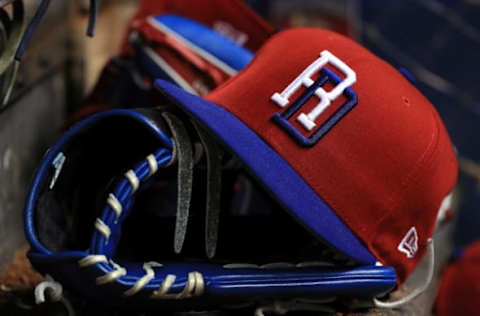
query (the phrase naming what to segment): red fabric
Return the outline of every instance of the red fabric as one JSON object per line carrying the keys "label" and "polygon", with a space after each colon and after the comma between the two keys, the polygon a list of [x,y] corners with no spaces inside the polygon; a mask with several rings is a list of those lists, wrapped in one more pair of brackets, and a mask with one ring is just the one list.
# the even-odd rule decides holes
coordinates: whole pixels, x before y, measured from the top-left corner
{"label": "red fabric", "polygon": [[165,42],[167,46],[173,49],[186,60],[188,60],[195,67],[201,71],[204,75],[208,75],[212,79],[216,87],[222,83],[227,80],[230,76],[226,74],[206,60],[197,55],[185,46],[170,36],[165,36]]}
{"label": "red fabric", "polygon": [[[255,51],[273,34],[274,30],[271,26],[240,0],[200,0],[196,1],[180,0],[142,0],[137,12],[128,25],[124,40],[122,44],[120,55],[126,58],[131,58],[135,52],[128,42],[131,32],[136,29],[144,39],[150,42],[150,46],[186,81],[201,95],[205,94],[227,80],[229,76],[213,65],[195,54],[176,40],[166,37],[156,29],[154,29],[147,23],[146,18],[152,15],[167,14],[178,14],[206,25],[213,28],[216,22],[226,22],[236,30],[247,35],[249,39],[244,43],[247,48]],[[80,109],[67,124],[74,122],[88,114],[93,114],[96,109],[100,110],[108,106],[97,106],[103,102],[105,87],[111,86],[115,79],[115,69],[109,64],[105,68],[92,93],[86,101],[84,106],[87,110]],[[151,105],[157,105],[155,97],[153,94]]]}
{"label": "red fabric", "polygon": [[[368,248],[383,264],[395,267],[401,283],[408,276],[425,253],[427,240],[432,235],[437,213],[442,200],[454,187],[457,174],[457,163],[449,137],[437,113],[429,101],[396,70],[361,46],[338,34],[326,30],[304,28],[284,31],[271,38],[258,53],[256,57],[246,69],[207,96],[209,100],[220,105],[234,114],[255,131],[283,157],[343,220],[346,225],[365,243]],[[269,99],[275,92],[279,93],[318,57],[323,50],[328,50],[343,61],[356,72],[357,80],[352,89],[358,94],[358,104],[315,145],[309,148],[301,147],[283,130],[271,121],[272,114],[284,111]],[[416,227],[419,239],[419,249],[414,258],[409,258],[396,248],[411,227]],[[329,114],[327,110],[315,123],[322,123]]]}
{"label": "red fabric", "polygon": [[245,34],[249,37],[245,43],[245,47],[255,51],[273,34],[274,30],[270,25],[244,3],[240,0],[197,0],[193,1],[189,0],[143,0],[140,4],[138,10],[127,28],[127,34],[123,42],[121,50],[123,54],[132,54],[133,52],[128,42],[129,35],[139,21],[143,21],[147,17],[152,15],[169,14],[177,14],[201,23],[212,28],[219,22],[225,22],[232,26],[235,30]]}
{"label": "red fabric", "polygon": [[436,308],[438,316],[464,315],[474,316],[480,314],[480,241],[469,246],[461,258],[457,261],[447,266],[443,274],[436,303]]}
{"label": "red fabric", "polygon": [[206,89],[196,89],[198,93],[202,95],[202,90],[209,91],[227,80],[230,76],[215,66],[192,51],[174,38],[160,31],[149,23],[147,19],[137,24],[137,30],[140,36],[147,46],[151,48],[162,58],[185,80],[192,86],[195,87],[195,83],[199,84]]}

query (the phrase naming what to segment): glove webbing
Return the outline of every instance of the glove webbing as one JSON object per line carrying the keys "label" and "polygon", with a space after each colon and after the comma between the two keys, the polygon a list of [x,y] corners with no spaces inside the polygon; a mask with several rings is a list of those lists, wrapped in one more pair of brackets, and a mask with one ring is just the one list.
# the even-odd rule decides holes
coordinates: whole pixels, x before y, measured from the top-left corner
{"label": "glove webbing", "polygon": [[[184,243],[187,230],[192,193],[194,158],[192,143],[186,128],[180,119],[168,112],[164,112],[163,115],[172,132],[174,140],[173,154],[169,162],[165,162],[165,149],[161,149],[147,157],[145,161],[135,168],[125,173],[126,181],[122,182],[114,193],[108,196],[107,204],[115,214],[117,223],[125,208],[131,206],[132,201],[130,197],[146,179],[156,173],[158,167],[167,167],[176,162],[178,163],[177,184],[177,211],[175,228],[174,249],[176,253],[180,253]],[[207,161],[207,177],[206,220],[205,244],[207,256],[211,259],[215,254],[217,240],[221,193],[221,162],[223,154],[216,144],[211,141],[200,129],[196,128],[203,145]],[[99,217],[95,224],[96,230],[108,241],[111,233],[110,227]]]}
{"label": "glove webbing", "polygon": [[223,151],[196,125],[194,125],[205,149],[207,160],[207,192],[205,225],[206,229],[205,234],[205,241],[206,253],[208,258],[213,258],[215,255],[218,237],[218,232],[221,198],[222,176],[221,163],[222,165]]}
{"label": "glove webbing", "polygon": [[178,163],[177,188],[177,207],[174,240],[174,250],[177,254],[181,252],[185,238],[187,229],[193,182],[193,151],[191,142],[185,127],[177,117],[170,113],[166,112],[162,114],[170,129],[173,135],[174,143],[174,148],[172,160],[167,166],[172,165],[176,160]]}

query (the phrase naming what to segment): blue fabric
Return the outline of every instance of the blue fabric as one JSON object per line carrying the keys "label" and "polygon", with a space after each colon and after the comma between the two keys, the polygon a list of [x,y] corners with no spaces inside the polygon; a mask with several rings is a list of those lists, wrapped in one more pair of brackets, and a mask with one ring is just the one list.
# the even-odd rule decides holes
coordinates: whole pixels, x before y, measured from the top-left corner
{"label": "blue fabric", "polygon": [[158,22],[164,25],[194,45],[206,51],[228,65],[232,68],[238,71],[243,69],[252,59],[254,55],[251,51],[237,44],[225,37],[205,26],[183,17],[174,15],[161,15],[153,18]]}
{"label": "blue fabric", "polygon": [[86,31],[87,36],[93,37],[97,19],[99,9],[99,5],[98,0],[90,0],[89,17],[87,29],[87,33]]}
{"label": "blue fabric", "polygon": [[334,212],[312,189],[288,163],[247,126],[232,114],[220,107],[212,103],[188,93],[168,82],[158,79],[155,84],[157,88],[200,123],[221,142],[241,159],[254,176],[259,180],[288,211],[306,227],[327,244],[357,261],[364,264],[373,264],[377,261],[362,243]]}

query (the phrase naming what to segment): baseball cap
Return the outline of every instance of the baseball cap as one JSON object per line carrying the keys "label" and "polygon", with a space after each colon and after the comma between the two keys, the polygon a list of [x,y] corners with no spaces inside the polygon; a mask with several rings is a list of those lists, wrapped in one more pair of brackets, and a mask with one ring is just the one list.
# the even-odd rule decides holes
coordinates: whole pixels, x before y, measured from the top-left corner
{"label": "baseball cap", "polygon": [[267,41],[247,68],[202,99],[159,79],[155,85],[163,94],[202,126],[240,159],[251,173],[290,214],[326,244],[364,265],[382,264],[395,267],[399,283],[403,282],[425,254],[428,242],[433,233],[439,207],[456,183],[457,164],[452,144],[439,116],[430,102],[395,69],[352,40],[327,30],[308,28],[300,28],[280,32]]}

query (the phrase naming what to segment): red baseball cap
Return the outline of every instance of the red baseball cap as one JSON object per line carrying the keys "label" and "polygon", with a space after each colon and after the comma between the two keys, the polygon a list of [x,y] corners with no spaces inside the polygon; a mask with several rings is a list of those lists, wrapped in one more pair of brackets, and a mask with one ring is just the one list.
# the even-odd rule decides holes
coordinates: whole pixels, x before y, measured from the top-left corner
{"label": "red baseball cap", "polygon": [[436,303],[436,308],[438,316],[461,315],[477,315],[480,310],[480,302],[478,299],[480,296],[480,241],[477,241],[468,247],[463,253],[459,259],[447,266],[443,274]]}
{"label": "red baseball cap", "polygon": [[241,159],[248,170],[294,217],[322,241],[361,264],[381,264],[395,267],[400,283],[410,274],[425,253],[428,239],[432,236],[438,212],[443,199],[450,193],[456,183],[457,163],[452,144],[439,116],[430,102],[395,69],[352,40],[330,31],[310,28],[301,28],[280,32],[267,41],[247,68],[203,98],[194,96],[162,80],[156,82],[157,88]]}

